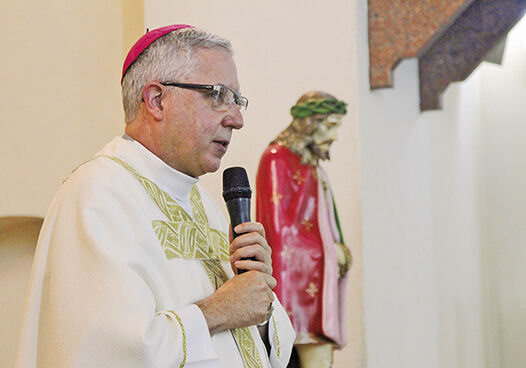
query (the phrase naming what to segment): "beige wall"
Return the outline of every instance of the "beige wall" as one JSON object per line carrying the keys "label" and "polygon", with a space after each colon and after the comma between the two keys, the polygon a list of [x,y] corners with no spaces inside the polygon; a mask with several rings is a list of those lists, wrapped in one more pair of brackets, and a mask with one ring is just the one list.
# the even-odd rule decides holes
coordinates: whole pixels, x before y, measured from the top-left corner
{"label": "beige wall", "polygon": [[[128,46],[131,37],[135,38],[142,30],[142,1],[49,0],[44,3],[36,1],[3,0],[0,9],[0,48],[3,56],[0,60],[2,87],[0,97],[2,113],[0,155],[0,215],[44,215],[54,193],[72,168],[92,155],[110,138],[122,132],[123,116],[121,110],[119,78],[123,57],[123,45]],[[137,19],[137,12],[141,21],[124,22],[122,14],[127,14],[127,19]]]}
{"label": "beige wall", "polygon": [[42,218],[28,217],[0,217],[0,326],[2,326],[2,334],[0,334],[0,361],[3,367],[11,367],[14,363],[16,345],[20,330],[22,319],[22,314],[25,304],[25,299],[34,251],[42,222]]}

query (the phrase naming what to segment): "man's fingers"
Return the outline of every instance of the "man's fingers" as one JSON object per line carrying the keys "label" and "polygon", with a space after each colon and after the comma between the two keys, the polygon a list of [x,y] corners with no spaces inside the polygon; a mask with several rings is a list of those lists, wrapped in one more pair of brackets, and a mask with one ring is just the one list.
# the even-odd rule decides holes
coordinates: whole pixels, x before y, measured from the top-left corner
{"label": "man's fingers", "polygon": [[272,290],[276,285],[276,280],[271,276],[265,273],[250,271],[228,280],[220,287],[211,296],[197,304],[203,313],[212,334],[223,331],[228,329],[251,326],[262,322],[268,317],[268,313],[271,303],[274,299],[274,294]]}
{"label": "man's fingers", "polygon": [[[243,274],[235,277],[243,278],[241,277],[246,277],[248,282],[253,285],[257,285],[258,286],[259,281],[263,281],[263,283],[259,285],[262,286],[266,285],[267,286],[271,289],[273,289],[277,284],[277,282],[275,278],[267,273],[255,272],[247,272]],[[249,262],[258,263],[260,262],[248,261],[239,261],[242,262]]]}
{"label": "man's fingers", "polygon": [[272,268],[272,261],[269,253],[262,248],[259,244],[251,245],[240,248],[233,254],[230,257],[230,261],[233,265],[235,269],[242,269],[248,271],[253,270],[262,272],[267,273],[271,275],[273,271]]}
{"label": "man's fingers", "polygon": [[256,232],[260,234],[264,239],[265,237],[265,232],[264,228],[262,224],[257,222],[247,222],[237,225],[234,229],[234,231],[239,234],[252,232]]}
{"label": "man's fingers", "polygon": [[258,244],[267,252],[271,255],[271,249],[267,242],[265,238],[261,236],[258,232],[251,232],[240,235],[235,239],[232,242],[229,249],[229,253],[232,255],[234,253],[240,248],[245,247],[251,245]]}
{"label": "man's fingers", "polygon": [[272,275],[272,264],[271,255],[272,251],[265,238],[265,232],[263,227],[260,223],[252,222],[248,222],[239,225],[234,228],[234,232],[241,234],[232,241],[229,248],[230,262],[233,266],[235,274],[239,268],[247,271],[253,270]]}
{"label": "man's fingers", "polygon": [[271,267],[267,264],[262,262],[250,260],[239,260],[235,262],[234,261],[234,265],[237,269],[241,269],[245,271],[258,271],[266,274],[271,275],[273,271]]}
{"label": "man's fingers", "polygon": [[230,261],[234,262],[238,260],[249,258],[255,258],[261,262],[268,262],[270,259],[270,254],[263,249],[260,245],[256,244],[257,245],[248,245],[244,247],[237,249],[230,257]]}
{"label": "man's fingers", "polygon": [[[266,273],[261,274],[261,275],[264,279],[266,283],[270,288],[270,289],[274,289],[277,284],[277,283],[276,279],[272,276]],[[274,299],[273,295],[272,297],[272,301]]]}

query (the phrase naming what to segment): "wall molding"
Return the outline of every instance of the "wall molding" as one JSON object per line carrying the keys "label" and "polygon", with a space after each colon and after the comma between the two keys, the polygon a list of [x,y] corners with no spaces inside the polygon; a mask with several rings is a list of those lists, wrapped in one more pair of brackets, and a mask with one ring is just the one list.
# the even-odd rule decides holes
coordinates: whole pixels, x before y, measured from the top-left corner
{"label": "wall molding", "polygon": [[382,0],[368,0],[370,73],[370,89],[393,87],[392,71],[402,59],[417,57],[419,62],[420,111],[440,109],[440,97],[450,83],[465,80],[477,66],[495,50],[500,47],[507,34],[526,12],[526,0],[454,0],[446,2],[438,0],[396,0],[387,2]]}

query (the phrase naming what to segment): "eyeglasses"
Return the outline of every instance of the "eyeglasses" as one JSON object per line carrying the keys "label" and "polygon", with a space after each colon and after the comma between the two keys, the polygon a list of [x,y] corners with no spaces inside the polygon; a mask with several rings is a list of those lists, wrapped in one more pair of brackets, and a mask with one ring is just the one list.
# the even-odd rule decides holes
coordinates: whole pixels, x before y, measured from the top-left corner
{"label": "eyeglasses", "polygon": [[236,93],[231,89],[223,85],[213,85],[195,84],[172,82],[161,82],[162,85],[167,86],[173,86],[186,89],[191,89],[209,91],[213,100],[212,106],[215,111],[226,111],[235,103],[239,110],[242,111],[246,110],[248,106],[248,99]]}

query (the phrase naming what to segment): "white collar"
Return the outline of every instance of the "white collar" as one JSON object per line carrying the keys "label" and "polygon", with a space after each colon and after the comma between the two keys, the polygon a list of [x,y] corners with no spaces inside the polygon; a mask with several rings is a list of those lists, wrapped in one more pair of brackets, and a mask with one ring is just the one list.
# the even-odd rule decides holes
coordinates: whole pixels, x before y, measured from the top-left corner
{"label": "white collar", "polygon": [[153,181],[157,185],[171,196],[178,201],[189,202],[191,188],[200,180],[182,173],[172,168],[145,147],[135,140],[126,135],[122,137],[116,137],[105,146],[99,154],[115,156],[125,161],[142,175]]}

